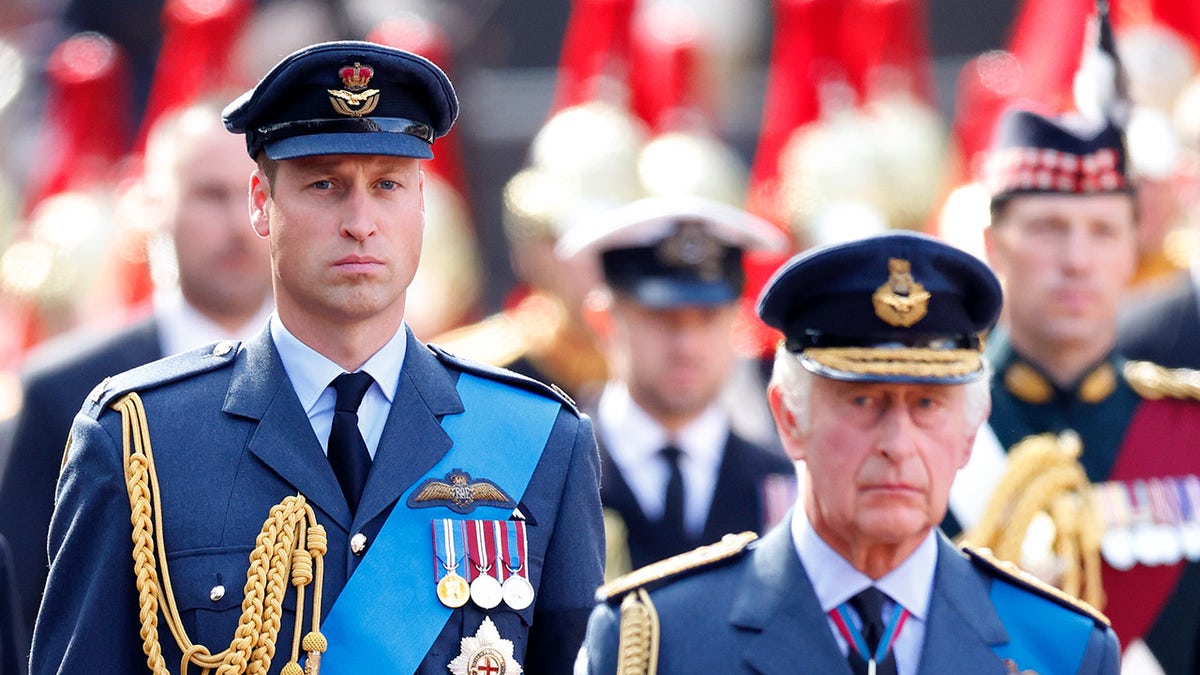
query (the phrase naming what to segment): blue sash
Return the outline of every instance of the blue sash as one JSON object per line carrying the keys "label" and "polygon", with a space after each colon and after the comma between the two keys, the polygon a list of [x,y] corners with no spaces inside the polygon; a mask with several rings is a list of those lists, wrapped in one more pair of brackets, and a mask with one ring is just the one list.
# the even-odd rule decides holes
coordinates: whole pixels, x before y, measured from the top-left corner
{"label": "blue sash", "polygon": [[[336,600],[321,627],[329,646],[320,663],[323,675],[359,675],[363,673],[414,673],[454,610],[439,602],[433,581],[430,524],[433,517],[469,517],[406,507],[408,497],[425,479],[419,479],[400,497],[372,546]],[[442,426],[454,445],[424,478],[441,478],[457,467],[472,475],[485,475],[519,500],[527,487],[561,406],[556,401],[491,380],[462,373],[456,387],[466,411],[444,417]],[[512,510],[482,505],[468,516],[472,519],[509,519]]]}
{"label": "blue sash", "polygon": [[1094,624],[1091,619],[1048,600],[999,580],[993,580],[990,595],[994,606],[1009,636],[1009,642],[993,647],[993,651],[1003,659],[1012,659],[1021,672],[1030,671],[1045,675],[1063,675],[1077,673],[1083,659]]}

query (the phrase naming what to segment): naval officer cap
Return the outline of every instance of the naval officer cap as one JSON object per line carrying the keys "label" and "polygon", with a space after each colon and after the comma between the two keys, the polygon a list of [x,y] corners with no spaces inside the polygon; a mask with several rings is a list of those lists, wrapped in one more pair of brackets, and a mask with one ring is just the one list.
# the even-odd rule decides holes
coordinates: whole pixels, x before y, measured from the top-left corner
{"label": "naval officer cap", "polygon": [[555,253],[565,259],[588,256],[599,260],[605,282],[613,291],[630,296],[642,305],[654,308],[718,305],[736,301],[744,286],[743,252],[750,250],[781,251],[787,244],[787,238],[772,224],[747,212],[720,202],[694,196],[661,196],[641,199],[604,212],[572,229],[559,243]]}
{"label": "naval officer cap", "polygon": [[978,258],[934,238],[913,232],[892,232],[855,241],[813,249],[793,257],[774,274],[760,295],[757,312],[765,323],[783,332],[786,348],[796,354],[806,369],[823,376],[846,381],[961,383],[978,379],[985,371],[982,358],[983,338],[996,323],[1001,307],[1001,286],[992,271]]}
{"label": "naval officer cap", "polygon": [[249,155],[255,159],[261,151],[274,161],[317,155],[340,154],[386,155],[432,159],[431,143],[449,131],[458,114],[458,100],[449,79],[438,66],[418,55],[399,49],[362,41],[338,41],[313,45],[292,53],[277,64],[254,87],[224,108],[223,119],[230,132],[245,134]]}

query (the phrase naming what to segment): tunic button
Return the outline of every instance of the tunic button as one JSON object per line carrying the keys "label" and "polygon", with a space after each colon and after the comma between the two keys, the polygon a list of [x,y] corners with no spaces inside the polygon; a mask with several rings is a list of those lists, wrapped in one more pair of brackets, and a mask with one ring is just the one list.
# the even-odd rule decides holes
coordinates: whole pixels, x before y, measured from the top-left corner
{"label": "tunic button", "polygon": [[367,538],[362,532],[354,534],[350,541],[350,551],[356,556],[362,556],[367,547]]}
{"label": "tunic button", "polygon": [[210,590],[210,600],[213,602],[218,602],[224,597],[225,593],[225,587],[219,583]]}
{"label": "tunic button", "polygon": [[231,343],[223,341],[215,345],[213,349],[213,354],[218,357],[227,355],[233,348]]}

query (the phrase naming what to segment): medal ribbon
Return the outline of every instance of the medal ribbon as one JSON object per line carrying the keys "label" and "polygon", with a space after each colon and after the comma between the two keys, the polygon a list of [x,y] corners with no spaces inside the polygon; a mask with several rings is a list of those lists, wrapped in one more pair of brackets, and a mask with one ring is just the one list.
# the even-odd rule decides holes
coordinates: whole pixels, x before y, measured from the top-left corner
{"label": "medal ribbon", "polygon": [[877,663],[883,661],[901,632],[910,613],[897,602],[894,608],[892,614],[879,641],[874,654],[868,656],[868,646],[861,632],[855,625],[852,618],[848,601],[829,611],[829,614],[842,636],[850,647],[865,661],[873,661]]}
{"label": "medal ribbon", "polygon": [[496,578],[502,583],[506,580],[508,576],[505,564],[507,541],[505,534],[507,530],[507,521],[490,521],[493,546],[495,551]]}
{"label": "medal ribbon", "polygon": [[490,521],[473,520],[463,522],[464,529],[469,528],[474,536],[471,537],[473,557],[471,565],[475,572],[470,580],[474,580],[477,576],[493,576],[492,571],[495,566],[494,541],[491,537],[486,536],[486,526]]}
{"label": "medal ribbon", "polygon": [[525,565],[527,557],[527,546],[525,526],[524,521],[516,521],[505,524],[508,543],[507,542],[508,559],[504,563],[507,575],[514,575],[528,577]]}
{"label": "medal ribbon", "polygon": [[[557,401],[489,379],[462,372],[455,386],[464,406],[464,413],[444,416],[441,426],[454,445],[427,473],[406,489],[388,516],[373,545],[334,602],[322,626],[329,646],[321,661],[322,675],[356,675],[362,673],[415,673],[454,611],[439,602],[434,586],[418,581],[427,578],[429,557],[414,555],[413,546],[427,534],[430,520],[425,510],[406,508],[408,498],[427,478],[440,478],[456,468],[483,473],[519,500],[524,495],[562,405]],[[512,510],[480,505],[474,512],[486,518],[509,519]],[[403,630],[396,630],[398,617],[403,617]]]}
{"label": "medal ribbon", "polygon": [[[460,559],[457,554],[457,547],[455,543],[457,532],[454,526],[456,521],[448,519],[434,519],[432,523],[434,541],[435,569],[435,584],[448,574],[455,572],[460,565]],[[444,560],[440,554],[444,551],[445,555]]]}

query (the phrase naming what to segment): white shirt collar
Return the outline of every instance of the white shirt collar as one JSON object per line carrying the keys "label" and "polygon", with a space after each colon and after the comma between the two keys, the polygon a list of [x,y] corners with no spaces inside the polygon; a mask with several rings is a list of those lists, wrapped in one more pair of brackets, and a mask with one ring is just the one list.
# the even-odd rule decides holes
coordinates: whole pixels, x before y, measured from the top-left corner
{"label": "white shirt collar", "polygon": [[270,298],[266,298],[256,314],[236,330],[230,331],[214,322],[187,302],[178,288],[157,291],[152,299],[156,321],[156,327],[164,355],[180,353],[224,339],[246,340],[257,334],[267,322],[273,311],[273,303]]}
{"label": "white shirt collar", "polygon": [[[305,411],[311,415],[321,395],[335,378],[344,371],[340,366],[302,342],[287,330],[277,315],[272,315],[270,322],[271,335],[290,380]],[[392,401],[397,387],[407,345],[406,329],[403,324],[390,340],[364,363],[360,370],[368,372],[379,386],[388,403]]]}
{"label": "white shirt collar", "polygon": [[792,522],[792,534],[794,545],[812,584],[824,612],[828,612],[844,603],[869,586],[874,585],[910,612],[916,619],[924,621],[928,614],[937,560],[936,530],[931,530],[914,551],[897,568],[875,581],[856,569],[817,535],[802,508],[796,508]]}

